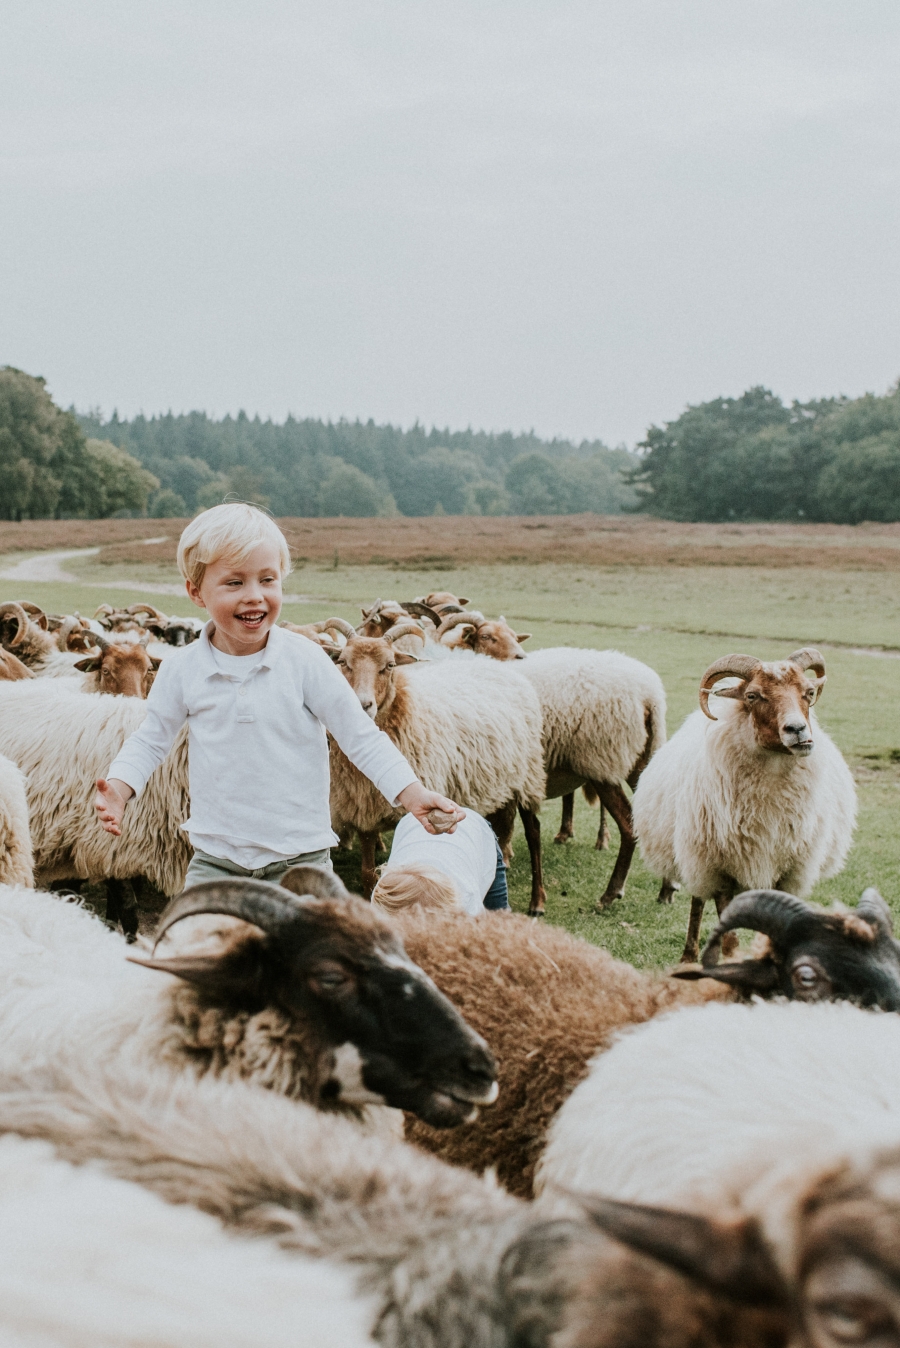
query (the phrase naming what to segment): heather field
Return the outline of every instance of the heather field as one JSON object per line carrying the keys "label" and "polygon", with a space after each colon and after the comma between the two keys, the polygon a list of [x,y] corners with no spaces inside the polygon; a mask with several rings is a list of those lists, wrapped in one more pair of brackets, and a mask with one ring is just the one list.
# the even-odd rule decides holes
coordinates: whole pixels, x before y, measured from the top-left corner
{"label": "heather field", "polygon": [[[296,565],[288,581],[285,614],[298,622],[336,614],[356,622],[360,606],[380,596],[407,599],[439,587],[465,594],[486,613],[504,613],[518,629],[533,633],[527,649],[553,645],[618,648],[656,668],[668,689],[670,734],[696,705],[698,677],[713,659],[737,649],[773,659],[803,644],[818,644],[825,655],[829,677],[819,716],[855,769],[860,793],[860,826],[845,873],[819,886],[814,898],[855,902],[863,886],[874,882],[900,911],[900,526],[679,525],[640,518],[571,517],[283,520]],[[170,612],[190,612],[173,560],[180,524],[175,520],[45,521],[0,525],[0,599],[29,598],[49,609],[91,613],[102,600],[125,605],[145,597]],[[543,810],[549,921],[558,922],[640,965],[670,963],[680,953],[687,917],[686,895],[664,910],[655,905],[655,880],[636,862],[624,901],[602,916],[592,912],[614,855],[593,850],[598,815],[579,798],[574,842],[554,847],[560,803],[550,801]],[[528,867],[524,842],[519,838],[511,878],[515,907],[527,907]],[[339,869],[351,883],[359,869],[355,854],[335,854]]]}

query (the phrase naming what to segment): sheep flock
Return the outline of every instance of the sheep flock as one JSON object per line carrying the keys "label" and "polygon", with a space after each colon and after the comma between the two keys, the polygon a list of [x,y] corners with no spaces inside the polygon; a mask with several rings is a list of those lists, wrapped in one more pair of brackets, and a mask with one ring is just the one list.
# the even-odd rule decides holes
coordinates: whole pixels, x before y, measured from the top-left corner
{"label": "sheep flock", "polygon": [[[342,846],[361,849],[362,895],[319,866],[295,866],[278,886],[242,878],[183,887],[191,851],[180,825],[189,813],[186,736],[181,736],[114,838],[96,824],[93,787],[144,715],[159,664],[199,635],[200,624],[144,604],[54,616],[24,598],[0,603],[0,1338],[12,1348],[208,1348],[340,1345],[420,1348],[900,1348],[900,949],[886,900],[868,888],[853,909],[810,902],[814,885],[844,868],[858,811],[853,775],[814,711],[827,682],[823,653],[806,645],[773,662],[733,652],[696,671],[698,709],[667,739],[665,688],[654,669],[619,652],[560,647],[525,653],[529,636],[446,590],[402,600],[373,599],[355,626],[340,617],[282,627],[324,648],[372,718],[399,746],[425,784],[488,818],[506,858],[520,817],[532,872],[529,913],[384,912],[371,902],[377,850],[400,816],[331,743],[331,820]],[[596,909],[611,909],[624,894],[635,849],[658,881],[660,904],[685,890],[691,908],[681,963],[667,971],[643,971],[547,922],[540,813],[544,801],[562,801],[558,845],[571,839],[577,790],[600,807],[598,849],[615,822],[619,849]],[[701,950],[701,921],[709,903],[717,921]],[[752,949],[738,949],[737,931],[756,933]]]}

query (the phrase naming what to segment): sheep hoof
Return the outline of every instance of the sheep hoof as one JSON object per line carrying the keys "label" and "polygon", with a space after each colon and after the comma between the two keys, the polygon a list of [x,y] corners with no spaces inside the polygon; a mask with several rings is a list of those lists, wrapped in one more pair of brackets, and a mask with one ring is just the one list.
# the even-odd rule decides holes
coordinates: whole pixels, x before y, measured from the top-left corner
{"label": "sheep hoof", "polygon": [[612,907],[617,899],[621,898],[623,891],[605,892],[601,897],[596,906],[598,911],[605,911]]}
{"label": "sheep hoof", "polygon": [[610,843],[609,834],[605,834],[598,837],[594,845],[594,850],[603,851],[608,850]]}
{"label": "sheep hoof", "polygon": [[561,831],[554,837],[554,844],[564,844],[571,840],[573,834]]}

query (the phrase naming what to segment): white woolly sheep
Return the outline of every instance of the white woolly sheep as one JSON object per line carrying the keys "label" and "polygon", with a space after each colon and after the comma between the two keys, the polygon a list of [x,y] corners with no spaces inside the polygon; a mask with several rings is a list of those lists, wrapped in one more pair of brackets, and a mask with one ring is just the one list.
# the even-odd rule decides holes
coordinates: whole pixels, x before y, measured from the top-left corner
{"label": "white woolly sheep", "polygon": [[367,1344],[374,1306],[356,1295],[348,1272],[326,1263],[287,1255],[268,1243],[227,1234],[214,1219],[189,1207],[173,1207],[146,1190],[87,1167],[76,1168],[55,1156],[50,1145],[9,1134],[0,1139],[0,1338],[7,1348],[110,1348],[137,1342],[157,1348],[257,1348],[263,1339],[268,1348],[362,1348]]}
{"label": "white woolly sheep", "polygon": [[[349,1118],[288,1100],[251,1082],[180,1068],[145,1049],[155,1026],[152,1014],[110,1048],[112,1030],[102,1028],[106,1010],[123,990],[98,948],[122,943],[76,910],[23,891],[0,891],[2,909],[11,923],[0,944],[5,976],[0,982],[0,1129],[50,1141],[69,1163],[99,1162],[113,1175],[142,1184],[171,1202],[189,1203],[240,1228],[276,1236],[284,1247],[336,1258],[359,1267],[364,1290],[377,1296],[375,1335],[388,1348],[512,1347],[527,1340],[535,1348],[548,1348],[557,1329],[571,1327],[581,1348],[684,1348],[697,1343],[695,1326],[771,1315],[771,1302],[722,1280],[707,1255],[662,1235],[651,1261],[599,1236],[591,1220],[570,1206],[533,1209],[501,1191],[494,1182],[448,1166],[379,1131],[366,1131]],[[98,929],[93,950],[80,941],[78,962],[41,937],[60,914]],[[729,1344],[759,1344],[732,1333]],[[159,976],[131,969],[146,980]]]}
{"label": "white woolly sheep", "polygon": [[[854,780],[838,749],[816,721],[812,708],[825,681],[824,659],[816,649],[802,649],[781,662],[765,663],[747,655],[729,655],[711,664],[700,683],[701,710],[692,714],[643,773],[632,805],[642,856],[647,866],[665,882],[682,881],[693,897],[683,960],[696,960],[704,903],[713,898],[720,914],[737,889],[779,889],[804,897],[818,880],[840,872],[851,843],[857,814]],[[741,679],[737,686],[720,691],[719,720],[708,710],[708,697],[716,682],[730,676]],[[817,677],[810,679],[804,672],[811,667]]]}
{"label": "white woolly sheep", "polygon": [[[337,657],[337,667],[348,678],[364,709],[399,747],[424,785],[488,817],[509,803],[537,810],[544,791],[540,706],[529,682],[486,660],[476,671],[466,661],[445,660],[435,664],[417,663],[415,656],[396,650],[390,639],[356,637],[346,643]],[[375,835],[400,817],[335,744],[331,743],[331,806],[333,827],[340,834],[353,826],[362,836],[364,893],[370,894],[375,882]],[[398,670],[400,664],[414,668]]]}
{"label": "white woolly sheep", "polygon": [[87,696],[61,681],[35,680],[0,685],[0,744],[26,777],[36,881],[42,887],[56,880],[113,878],[124,880],[144,875],[166,895],[180,894],[192,850],[180,825],[189,815],[186,731],[182,734],[164,763],[156,770],[141,797],[130,804],[120,838],[99,828],[93,804],[97,778],[103,776],[127,737],[145,720],[146,702],[135,697]]}
{"label": "white woolly sheep", "polygon": [[0,755],[0,883],[33,886],[32,853],[25,779],[16,764]]}
{"label": "white woolly sheep", "polygon": [[705,1216],[757,1219],[786,1278],[799,1283],[806,1331],[816,1348],[835,1343],[894,1344],[900,1335],[896,1286],[900,1265],[900,1019],[842,1004],[719,1005],[680,1011],[632,1031],[598,1061],[558,1114],[538,1176],[542,1184],[578,1185],[627,1202],[677,1206]]}
{"label": "white woolly sheep", "polygon": [[[561,647],[532,652],[518,668],[534,686],[541,704],[547,799],[570,796],[580,785],[599,800],[614,818],[621,836],[619,852],[598,907],[607,908],[623,893],[635,846],[631,806],[621,784],[635,785],[650,758],[666,741],[666,698],[660,677],[643,663],[614,650],[600,651]],[[531,913],[544,912],[545,895],[532,895]],[[566,837],[566,811],[559,836]]]}

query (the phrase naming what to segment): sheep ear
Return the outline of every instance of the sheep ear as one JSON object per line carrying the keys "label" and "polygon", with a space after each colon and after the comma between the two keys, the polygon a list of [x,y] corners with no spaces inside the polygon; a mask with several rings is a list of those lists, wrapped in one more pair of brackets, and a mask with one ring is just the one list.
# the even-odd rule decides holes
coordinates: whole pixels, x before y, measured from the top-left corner
{"label": "sheep ear", "polygon": [[94,656],[79,661],[74,664],[74,669],[84,673],[94,672],[100,667],[101,661],[101,657]]}
{"label": "sheep ear", "polygon": [[531,639],[532,633],[515,633],[517,642],[521,643]]}
{"label": "sheep ear", "polygon": [[175,956],[168,958],[141,957],[134,955],[126,956],[130,962],[173,975],[190,983],[216,1000],[240,1001],[258,1000],[263,987],[266,967],[265,950],[265,937],[259,932],[240,932],[239,940],[232,939],[224,949],[216,953]]}
{"label": "sheep ear", "polygon": [[763,993],[777,991],[779,987],[778,971],[773,961],[768,958],[750,959],[705,968],[699,966],[675,968],[670,976],[688,981],[710,978],[749,992]]}
{"label": "sheep ear", "polygon": [[784,1282],[754,1222],[749,1220],[726,1223],[690,1213],[635,1204],[596,1197],[573,1194],[601,1230],[621,1243],[652,1257],[737,1302],[753,1306],[783,1305],[788,1298]]}
{"label": "sheep ear", "polygon": [[158,671],[162,663],[162,657],[150,657],[150,661],[154,671]]}
{"label": "sheep ear", "polygon": [[420,657],[410,653],[398,651],[394,653],[394,660],[397,665],[406,665],[420,662]]}

